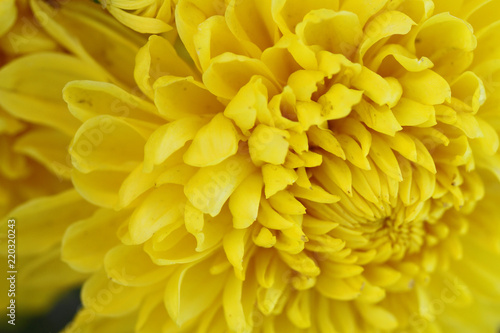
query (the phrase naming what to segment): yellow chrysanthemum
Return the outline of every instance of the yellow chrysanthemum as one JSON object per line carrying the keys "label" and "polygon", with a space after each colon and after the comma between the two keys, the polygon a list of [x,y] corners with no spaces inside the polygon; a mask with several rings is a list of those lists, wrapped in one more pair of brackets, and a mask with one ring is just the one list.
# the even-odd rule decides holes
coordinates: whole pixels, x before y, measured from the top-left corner
{"label": "yellow chrysanthemum", "polygon": [[[498,22],[488,1],[461,6],[429,1],[313,1],[232,1],[220,8],[211,1],[179,1],[176,8],[176,28],[196,68],[186,65],[167,41],[154,35],[138,54],[135,75],[137,84],[154,105],[114,86],[89,81],[71,82],[63,92],[72,113],[83,122],[70,147],[73,163],[72,181],[80,194],[103,209],[67,229],[63,244],[63,258],[77,270],[96,273],[83,286],[82,297],[85,308],[68,330],[104,331],[120,317],[126,332],[313,332],[446,331],[451,330],[493,332],[498,325],[499,273],[497,268],[499,238],[498,186],[493,184],[485,197],[483,181],[495,183],[487,174],[499,176],[497,75],[499,55],[495,44]],[[88,234],[100,241],[89,250]]]}
{"label": "yellow chrysanthemum", "polygon": [[[186,61],[177,55],[173,46],[161,36],[152,36],[136,57],[135,80],[142,93],[133,88],[134,82],[125,74],[131,67],[116,49],[104,53],[100,68],[109,68],[115,80],[74,81],[65,86],[63,95],[71,112],[81,123],[70,145],[73,185],[84,198],[101,208],[67,228],[62,243],[62,258],[76,271],[92,274],[82,288],[83,308],[67,332],[442,332],[493,332],[499,327],[500,295],[500,234],[498,201],[500,197],[500,156],[498,152],[500,49],[497,45],[500,22],[497,1],[454,2],[418,0],[380,1],[212,0],[178,0],[175,11],[175,27],[190,59]],[[94,65],[101,54],[94,49],[83,50],[78,39],[67,37],[67,30],[85,41],[100,37],[75,25],[71,4],[62,4],[59,13],[43,23],[47,32],[67,49]],[[31,1],[39,18],[53,10],[43,2]],[[127,42],[116,37],[116,46]]]}
{"label": "yellow chrysanthemum", "polygon": [[[7,265],[7,220],[16,218],[16,252],[17,290],[15,296],[18,307],[18,327],[30,313],[47,311],[49,306],[65,290],[81,284],[88,276],[70,269],[60,258],[60,247],[62,236],[69,225],[92,214],[96,208],[88,203],[73,189],[69,178],[71,163],[67,148],[79,125],[69,112],[62,98],[63,87],[70,81],[83,79],[113,82],[124,85],[114,78],[113,67],[107,64],[106,54],[119,53],[128,69],[117,67],[118,77],[133,80],[133,61],[136,53],[145,40],[118,24],[114,19],[103,13],[99,6],[85,2],[68,4],[61,11],[44,2],[2,1],[0,7],[0,209],[2,220],[0,235],[1,259]],[[8,306],[7,292],[9,288],[6,268],[2,274],[2,306]],[[72,19],[70,26],[60,30],[55,24],[50,25],[48,19],[56,16],[67,23],[69,15]],[[81,38],[86,32],[100,37],[86,40]],[[47,25],[47,32],[41,28],[41,22]],[[126,43],[119,44],[120,35]],[[0,326],[7,325],[5,321]]]}

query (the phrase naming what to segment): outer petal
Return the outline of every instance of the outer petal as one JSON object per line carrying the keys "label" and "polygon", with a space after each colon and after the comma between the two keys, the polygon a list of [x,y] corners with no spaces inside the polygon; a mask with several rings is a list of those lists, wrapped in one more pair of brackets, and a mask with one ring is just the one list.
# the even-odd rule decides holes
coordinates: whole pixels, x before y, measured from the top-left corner
{"label": "outer petal", "polygon": [[105,80],[104,74],[93,66],[88,64],[75,57],[63,54],[53,53],[41,53],[18,58],[0,69],[0,105],[7,111],[15,116],[33,123],[46,125],[57,129],[71,136],[76,131],[77,121],[69,114],[61,97],[61,91],[66,83],[73,80],[86,79]]}
{"label": "outer petal", "polygon": [[[101,8],[91,3],[75,1],[67,2],[59,8],[56,15],[54,15],[54,8],[44,1],[40,0],[31,0],[31,5],[35,16],[47,32],[62,45],[85,61],[95,65],[109,75],[114,82],[118,80],[130,86],[134,86],[134,82],[131,70],[134,66],[135,55],[144,41],[143,37],[125,27],[103,12]],[[108,42],[113,39],[113,43]]]}

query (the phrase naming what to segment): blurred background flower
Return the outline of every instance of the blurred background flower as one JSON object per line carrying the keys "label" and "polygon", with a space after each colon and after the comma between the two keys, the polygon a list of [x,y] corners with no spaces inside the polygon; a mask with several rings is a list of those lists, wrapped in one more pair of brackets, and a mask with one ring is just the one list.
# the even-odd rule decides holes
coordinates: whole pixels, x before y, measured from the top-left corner
{"label": "blurred background flower", "polygon": [[[4,1],[0,10],[1,32],[0,43],[0,184],[0,216],[6,221],[14,216],[18,221],[16,228],[17,236],[16,267],[18,271],[16,296],[18,316],[17,328],[22,330],[29,316],[44,314],[66,292],[80,285],[86,276],[71,269],[60,260],[60,246],[63,233],[70,224],[91,215],[96,208],[85,202],[73,188],[70,179],[71,160],[67,150],[71,140],[78,127],[78,123],[68,111],[62,96],[62,89],[69,81],[85,79],[121,83],[112,75],[117,72],[120,79],[129,75],[131,79],[135,54],[145,41],[142,37],[125,28],[103,12],[99,6],[85,2],[73,2],[60,9],[46,2]],[[105,64],[118,53],[125,64],[129,63],[129,70],[119,67],[115,70]],[[2,223],[0,241],[2,249],[7,249],[7,224]],[[56,18],[68,25],[63,28],[53,23],[48,29],[41,28]],[[2,274],[2,290],[9,290],[5,270]],[[7,293],[2,293],[2,306],[7,306]],[[1,259],[7,264],[7,250],[1,252]],[[81,37],[86,34],[99,36],[86,40]],[[5,320],[1,322],[2,330],[8,326]],[[68,17],[72,17],[70,25]]]}

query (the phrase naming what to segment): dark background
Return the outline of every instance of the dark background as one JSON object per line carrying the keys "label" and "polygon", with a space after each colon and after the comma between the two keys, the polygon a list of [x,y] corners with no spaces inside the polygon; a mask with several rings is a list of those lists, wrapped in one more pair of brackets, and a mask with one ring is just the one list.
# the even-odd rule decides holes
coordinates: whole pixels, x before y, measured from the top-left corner
{"label": "dark background", "polygon": [[72,319],[81,305],[79,297],[80,293],[80,289],[75,289],[63,296],[53,307],[48,313],[33,317],[25,318],[21,318],[22,314],[16,314],[16,326],[8,325],[7,328],[1,327],[0,329],[1,333],[59,333]]}

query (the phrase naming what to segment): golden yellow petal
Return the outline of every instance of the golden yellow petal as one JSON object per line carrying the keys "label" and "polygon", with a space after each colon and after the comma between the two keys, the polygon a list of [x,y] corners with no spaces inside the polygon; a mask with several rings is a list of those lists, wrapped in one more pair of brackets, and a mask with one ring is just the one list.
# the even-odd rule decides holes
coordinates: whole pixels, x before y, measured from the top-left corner
{"label": "golden yellow petal", "polygon": [[172,29],[168,24],[163,21],[159,19],[134,15],[123,10],[114,6],[118,5],[113,6],[110,6],[108,10],[117,20],[121,22],[128,27],[138,32],[143,33],[156,34],[163,33]]}
{"label": "golden yellow petal", "polygon": [[235,155],[216,165],[202,168],[191,178],[184,188],[184,193],[193,206],[199,209],[203,212],[212,216],[216,216],[220,211],[225,203],[237,187],[255,168],[242,156]]}
{"label": "golden yellow petal", "polygon": [[[20,222],[16,227],[18,235],[17,240],[24,245],[17,250],[20,255],[31,255],[51,249],[60,242],[65,230],[71,222],[87,217],[92,214],[94,208],[83,200],[75,190],[69,190],[53,196],[42,197],[28,201],[9,212],[8,215],[13,217]],[[1,242],[7,244],[6,239]]]}
{"label": "golden yellow petal", "polygon": [[122,220],[126,215],[122,212],[118,213],[108,209],[99,209],[90,216],[82,219],[68,227],[62,240],[61,255],[62,260],[75,270],[81,272],[88,273],[97,271],[102,267],[104,257],[109,250],[119,243],[119,239],[115,236],[117,227],[121,224]]}
{"label": "golden yellow petal", "polygon": [[[154,85],[157,79],[167,75],[180,77],[189,76],[194,76],[194,72],[185,61],[178,56],[176,51],[172,45],[164,38],[156,35],[149,36],[148,42],[137,51],[136,60],[136,66],[132,66],[134,73],[135,82],[144,94],[146,94],[149,98],[154,99]],[[162,57],[154,56],[157,54],[162,54]]]}
{"label": "golden yellow petal", "polygon": [[[60,5],[55,15],[54,8],[44,1],[39,0],[30,1],[35,16],[39,21],[42,27],[58,42],[73,53],[77,55],[86,62],[96,66],[105,75],[115,82],[122,82],[130,86],[134,86],[133,71],[135,61],[135,55],[144,42],[143,37],[125,27],[104,12],[100,7],[88,2],[68,2]],[[113,39],[113,43],[108,42]]]}
{"label": "golden yellow petal", "polygon": [[179,267],[175,273],[170,278],[165,289],[164,300],[167,310],[172,319],[179,325],[181,325],[191,319],[197,318],[201,313],[211,306],[215,299],[221,292],[226,281],[226,274],[213,275],[209,273],[209,268],[210,262],[206,260],[185,266]]}
{"label": "golden yellow petal", "polygon": [[2,67],[0,71],[0,105],[8,112],[19,118],[33,123],[40,124],[55,128],[69,135],[74,133],[78,125],[77,120],[72,117],[61,97],[61,91],[67,82],[79,79],[88,79],[105,80],[101,72],[93,66],[86,63],[75,57],[63,54],[53,53],[40,53],[19,58]]}
{"label": "golden yellow petal", "polygon": [[222,114],[217,114],[209,123],[200,128],[194,137],[192,142],[184,155],[184,162],[189,165],[199,167],[203,167],[215,165],[220,163],[236,153],[238,149],[239,136],[237,131],[231,120],[227,118]]}
{"label": "golden yellow petal", "polygon": [[116,283],[108,278],[104,270],[100,270],[87,280],[82,287],[81,296],[82,302],[86,308],[94,311],[93,315],[114,316],[122,316],[136,310],[140,301],[148,290],[138,287],[126,287]]}
{"label": "golden yellow petal", "polygon": [[[197,81],[192,77],[179,77],[167,75],[161,77],[155,82],[154,87],[155,91],[154,100],[160,114],[168,120],[174,120],[195,115],[212,115],[223,110],[223,105],[208,91],[204,85]],[[191,97],[196,95],[196,99]]]}
{"label": "golden yellow petal", "polygon": [[[132,241],[136,244],[142,243],[149,239],[155,232],[164,227],[175,223],[181,216],[183,199],[178,195],[182,190],[179,186],[173,185],[165,185],[151,191],[140,205],[135,210],[130,219],[129,228]],[[169,205],[160,204],[168,202]]]}
{"label": "golden yellow petal", "polygon": [[154,284],[165,279],[174,272],[176,266],[159,266],[152,262],[151,258],[144,252],[142,246],[138,245],[133,246],[120,244],[106,252],[105,258],[100,258],[104,263],[105,270],[110,279],[119,284],[125,286],[145,286]]}
{"label": "golden yellow petal", "polygon": [[284,163],[289,147],[288,139],[290,135],[287,131],[261,124],[253,130],[249,140],[248,138],[249,153],[252,160],[257,165],[265,163],[270,163],[275,165],[279,165]]}
{"label": "golden yellow petal", "polygon": [[233,217],[233,228],[240,229],[248,228],[257,218],[263,184],[262,176],[256,173],[249,176],[238,186],[229,199],[229,208]]}
{"label": "golden yellow petal", "polygon": [[4,35],[12,26],[15,22],[17,17],[17,8],[15,4],[15,0],[7,0],[2,2],[0,5],[0,36]]}
{"label": "golden yellow petal", "polygon": [[78,81],[70,81],[63,89],[63,98],[74,117],[84,122],[95,116],[106,114],[119,117],[131,118],[141,120],[153,122],[160,122],[165,120],[159,117],[158,112],[154,105],[137,96],[133,91],[128,92],[111,83],[94,81]]}
{"label": "golden yellow petal", "polygon": [[157,129],[152,134],[148,139],[144,147],[144,172],[151,172],[154,166],[159,165],[168,159],[173,154],[184,146],[189,141],[194,139],[201,128],[206,124],[207,120],[197,117],[191,117],[187,118],[182,118],[161,126]]}

